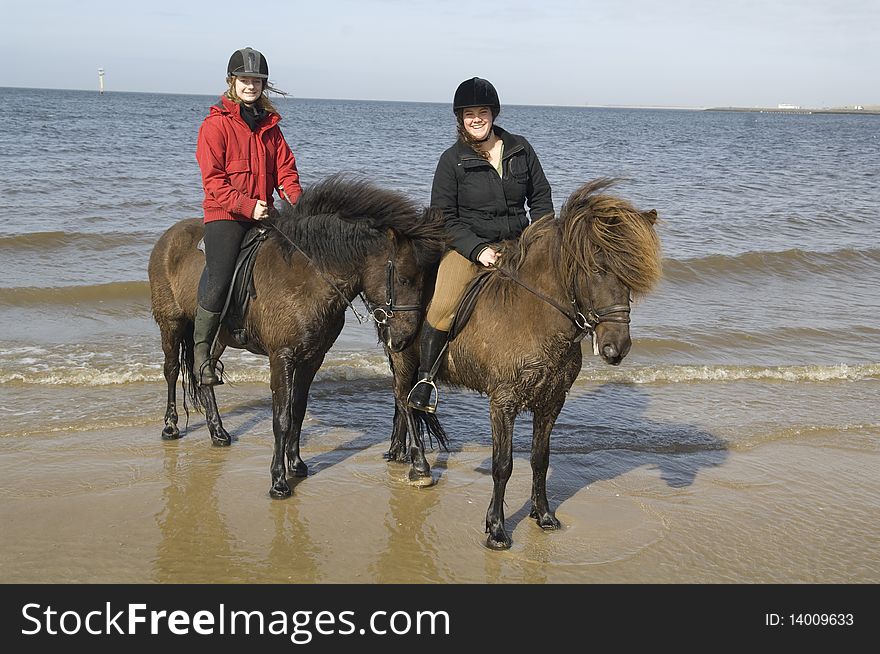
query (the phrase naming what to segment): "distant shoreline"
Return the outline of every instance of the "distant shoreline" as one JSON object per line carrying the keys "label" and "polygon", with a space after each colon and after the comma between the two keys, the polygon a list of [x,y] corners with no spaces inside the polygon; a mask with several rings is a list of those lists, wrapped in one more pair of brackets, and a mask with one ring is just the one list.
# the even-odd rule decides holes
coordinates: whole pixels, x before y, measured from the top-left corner
{"label": "distant shoreline", "polygon": [[705,111],[729,112],[746,112],[769,113],[798,114],[837,114],[880,115],[880,107],[873,107],[860,109],[850,108],[828,108],[786,107],[779,108],[761,107],[713,107],[711,108],[706,108]]}
{"label": "distant shoreline", "polygon": [[[847,114],[880,115],[880,105],[866,105],[861,109],[845,107],[812,108],[808,107],[713,107],[641,104],[636,105],[602,104],[526,104],[512,102],[510,106],[593,109],[605,110],[609,109],[638,110],[738,112],[798,114]],[[118,90],[106,90],[103,94],[93,89],[26,87],[8,87],[0,86],[1,90],[32,91],[60,91],[112,96],[118,94],[193,96],[212,98],[216,98],[219,93],[194,93]],[[444,101],[342,98],[325,98],[289,96],[290,99],[311,101],[413,104],[446,105]]]}

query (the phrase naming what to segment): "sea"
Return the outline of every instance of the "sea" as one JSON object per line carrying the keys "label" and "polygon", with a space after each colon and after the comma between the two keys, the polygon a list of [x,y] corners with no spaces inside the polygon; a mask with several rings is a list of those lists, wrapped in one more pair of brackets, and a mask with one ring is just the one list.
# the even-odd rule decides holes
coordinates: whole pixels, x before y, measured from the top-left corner
{"label": "sea", "polygon": [[[618,368],[585,351],[584,365],[552,434],[551,456],[576,462],[585,477],[549,494],[558,503],[634,467],[655,468],[663,489],[688,489],[700,475],[725,466],[734,457],[774,443],[808,449],[809,470],[767,468],[757,483],[785,486],[802,512],[776,506],[778,528],[808,533],[822,502],[853,509],[822,525],[827,534],[850,533],[843,560],[826,573],[803,573],[802,561],[765,570],[763,580],[841,580],[858,560],[861,580],[879,581],[877,469],[842,466],[838,455],[876,462],[880,441],[880,116],[504,105],[497,124],[530,140],[541,160],[558,210],[575,188],[597,177],[618,178],[614,192],[642,209],[657,209],[665,272],[657,289],[632,307],[632,351]],[[82,435],[122,429],[143,433],[137,452],[161,451],[165,393],[159,330],[151,317],[147,262],[156,239],[178,220],[201,216],[202,188],[194,154],[199,126],[215,96],[4,88],[0,94],[0,195],[5,205],[0,249],[0,448],[20,449],[38,440],[47,453],[59,447],[71,458]],[[363,177],[428,205],[435,162],[455,138],[453,115],[448,104],[285,98],[275,100],[305,188],[340,171]],[[303,435],[306,456],[327,434],[367,434],[334,446],[381,449],[390,433],[393,409],[388,362],[373,328],[349,312],[345,327],[315,379]],[[261,419],[259,436],[245,429],[239,440],[271,438],[268,360],[246,352],[228,351],[224,356],[227,384],[216,389],[220,410]],[[445,389],[440,412],[454,451],[492,452],[487,399],[464,389]],[[531,420],[523,416],[515,431],[516,475],[527,479]],[[190,413],[184,438],[207,440],[202,415]],[[589,460],[628,455],[623,469],[589,470]],[[265,473],[252,481],[261,494],[268,490],[271,449],[265,448]],[[734,568],[709,580],[755,580],[725,557]],[[732,517],[718,512],[707,523]]]}

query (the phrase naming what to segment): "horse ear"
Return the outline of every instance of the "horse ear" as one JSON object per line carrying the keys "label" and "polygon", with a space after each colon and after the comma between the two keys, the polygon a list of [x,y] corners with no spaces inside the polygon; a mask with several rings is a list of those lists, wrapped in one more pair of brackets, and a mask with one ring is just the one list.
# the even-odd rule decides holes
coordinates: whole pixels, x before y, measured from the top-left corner
{"label": "horse ear", "polygon": [[386,233],[387,237],[394,245],[398,245],[399,241],[399,237],[393,228],[388,228]]}
{"label": "horse ear", "polygon": [[643,213],[643,216],[648,219],[651,224],[653,225],[656,223],[658,216],[656,209],[652,209]]}

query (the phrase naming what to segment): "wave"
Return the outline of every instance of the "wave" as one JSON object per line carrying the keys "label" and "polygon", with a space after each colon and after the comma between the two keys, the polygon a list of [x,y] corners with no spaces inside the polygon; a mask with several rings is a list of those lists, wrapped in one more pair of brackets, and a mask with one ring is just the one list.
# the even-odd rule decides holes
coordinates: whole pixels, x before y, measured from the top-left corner
{"label": "wave", "polygon": [[825,252],[809,251],[797,248],[774,252],[760,252],[752,251],[730,256],[717,254],[694,258],[677,260],[668,258],[664,260],[664,276],[667,280],[677,282],[691,282],[713,277],[755,273],[771,273],[791,278],[805,272],[820,273],[836,272],[841,273],[857,273],[880,266],[880,249],[873,248],[863,249],[843,249]]}
{"label": "wave", "polygon": [[109,248],[133,245],[144,245],[154,242],[159,238],[157,234],[150,232],[113,232],[93,233],[53,231],[16,234],[0,236],[0,252],[24,251],[37,250],[41,252],[51,249],[59,249],[73,247],[79,250],[90,250],[103,251]]}
{"label": "wave", "polygon": [[[792,383],[815,382],[852,382],[868,380],[880,380],[880,364],[836,364],[832,365],[775,366],[691,365],[632,366],[625,368],[602,366],[583,368],[575,384],[582,385],[601,383],[649,384],[715,383],[746,381]],[[67,369],[55,367],[47,370],[0,370],[0,384],[13,384],[83,386],[112,386],[147,383],[165,383],[160,365],[132,364],[128,370],[81,367]],[[316,376],[315,383],[332,383],[359,380],[387,380],[392,376],[384,357],[359,354],[351,354],[327,360]],[[224,376],[229,384],[269,383],[269,366],[238,366],[234,370],[230,364]]]}
{"label": "wave", "polygon": [[768,327],[764,330],[727,328],[713,325],[705,329],[691,328],[686,334],[686,338],[674,337],[651,336],[634,338],[634,347],[640,357],[673,358],[681,353],[696,357],[701,353],[723,350],[742,352],[746,349],[754,353],[758,348],[794,348],[796,343],[800,350],[811,346],[817,350],[827,350],[830,343],[843,348],[854,344],[880,341],[880,327],[865,325],[849,324],[844,339],[838,325],[825,328],[809,325],[789,325]]}
{"label": "wave", "polygon": [[831,365],[781,366],[692,365],[670,365],[631,367],[626,369],[603,367],[582,370],[575,383],[622,383],[645,384],[673,384],[677,383],[753,381],[798,383],[807,382],[848,382],[868,380],[880,380],[880,364],[837,364]]}
{"label": "wave", "polygon": [[53,305],[74,304],[81,302],[88,302],[132,300],[149,302],[150,293],[148,281],[120,281],[100,284],[76,286],[44,287],[26,287],[0,288],[0,305],[23,307],[49,304]]}

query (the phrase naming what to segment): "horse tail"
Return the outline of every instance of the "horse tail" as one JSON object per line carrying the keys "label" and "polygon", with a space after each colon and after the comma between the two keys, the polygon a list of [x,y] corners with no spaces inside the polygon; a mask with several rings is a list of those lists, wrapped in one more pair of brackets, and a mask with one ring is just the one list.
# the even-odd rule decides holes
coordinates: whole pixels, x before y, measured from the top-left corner
{"label": "horse tail", "polygon": [[448,437],[436,414],[417,410],[412,410],[408,412],[413,416],[412,425],[416,431],[418,438],[423,442],[426,434],[427,434],[431,448],[434,449],[434,438],[444,450],[448,452]]}
{"label": "horse tail", "polygon": [[202,398],[198,381],[194,372],[194,342],[192,324],[186,331],[181,341],[179,354],[180,358],[181,380],[184,391],[184,408],[186,409],[186,400],[188,399],[193,408],[200,412],[204,412],[205,407]]}

